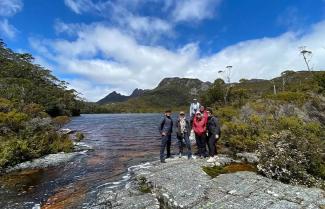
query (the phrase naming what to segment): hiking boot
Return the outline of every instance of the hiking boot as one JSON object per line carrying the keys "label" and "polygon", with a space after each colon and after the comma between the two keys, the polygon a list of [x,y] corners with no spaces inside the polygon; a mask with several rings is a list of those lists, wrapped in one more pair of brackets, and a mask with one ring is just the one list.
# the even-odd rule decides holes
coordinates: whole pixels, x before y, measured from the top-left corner
{"label": "hiking boot", "polygon": [[179,158],[182,158],[182,153],[180,151],[179,156]]}
{"label": "hiking boot", "polygon": [[210,157],[207,161],[209,163],[214,163],[216,161],[214,157]]}
{"label": "hiking boot", "polygon": [[161,160],[161,163],[166,163],[166,161],[165,160]]}

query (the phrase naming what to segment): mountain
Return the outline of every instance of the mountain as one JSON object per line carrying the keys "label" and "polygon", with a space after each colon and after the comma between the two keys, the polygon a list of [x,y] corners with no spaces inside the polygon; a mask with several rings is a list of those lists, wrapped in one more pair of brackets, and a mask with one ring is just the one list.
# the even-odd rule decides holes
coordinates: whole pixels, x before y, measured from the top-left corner
{"label": "mountain", "polygon": [[107,104],[121,102],[127,101],[128,99],[138,97],[142,95],[143,95],[146,90],[136,88],[132,93],[130,96],[123,95],[115,91],[112,92],[102,99],[97,102],[97,104],[103,105],[101,104]]}
{"label": "mountain", "polygon": [[96,103],[101,104],[107,104],[109,109],[113,112],[117,111],[134,112],[151,111],[162,110],[168,108],[178,108],[187,106],[193,98],[199,98],[200,93],[207,90],[212,84],[209,82],[204,82],[198,79],[182,78],[176,77],[171,78],[164,78],[154,89],[150,90],[135,89],[130,96],[126,96],[113,92]]}
{"label": "mountain", "polygon": [[102,99],[97,102],[99,104],[105,104],[118,102],[122,102],[127,100],[128,98],[128,96],[126,96],[116,92],[117,91],[114,91],[112,92]]}

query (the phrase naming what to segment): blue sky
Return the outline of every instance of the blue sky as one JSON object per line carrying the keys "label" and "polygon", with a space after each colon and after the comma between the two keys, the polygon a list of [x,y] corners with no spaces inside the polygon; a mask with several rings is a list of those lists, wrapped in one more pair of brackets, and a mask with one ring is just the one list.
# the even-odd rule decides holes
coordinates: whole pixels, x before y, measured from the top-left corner
{"label": "blue sky", "polygon": [[285,70],[304,70],[305,66],[299,52],[299,46],[305,46],[314,52],[310,59],[311,65],[317,70],[325,69],[325,0],[319,0],[204,0],[49,0],[0,0],[0,38],[6,42],[7,46],[17,51],[32,53],[37,62],[52,70],[56,76],[69,82],[71,87],[81,92],[87,100],[96,101],[114,89],[127,95],[135,88],[154,88],[162,78],[174,76],[196,78],[206,81],[212,81],[221,75],[217,73],[228,65],[233,65],[231,77],[232,81],[237,81],[241,78],[270,78],[278,75]]}

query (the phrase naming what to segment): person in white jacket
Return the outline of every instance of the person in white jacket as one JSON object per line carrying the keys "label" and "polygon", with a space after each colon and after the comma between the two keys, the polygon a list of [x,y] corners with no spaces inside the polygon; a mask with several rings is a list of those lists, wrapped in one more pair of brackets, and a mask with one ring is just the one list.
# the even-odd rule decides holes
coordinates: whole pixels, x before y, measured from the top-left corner
{"label": "person in white jacket", "polygon": [[200,103],[196,100],[198,99],[193,99],[193,101],[190,106],[190,116],[191,120],[193,116],[194,118],[195,113],[199,110],[200,106]]}
{"label": "person in white jacket", "polygon": [[[197,99],[194,98],[193,101],[190,106],[190,124],[191,130],[189,138],[191,142],[195,142],[196,140],[195,134],[192,128],[193,124],[194,117],[197,111],[199,111],[201,105],[200,104]],[[195,153],[196,156],[199,153]]]}

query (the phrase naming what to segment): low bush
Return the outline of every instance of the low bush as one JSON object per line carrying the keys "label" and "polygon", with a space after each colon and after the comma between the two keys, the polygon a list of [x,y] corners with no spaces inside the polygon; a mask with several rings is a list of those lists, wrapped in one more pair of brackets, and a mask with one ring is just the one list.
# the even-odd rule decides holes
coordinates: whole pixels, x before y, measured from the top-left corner
{"label": "low bush", "polygon": [[282,101],[288,103],[293,103],[301,105],[305,103],[308,98],[308,95],[306,93],[298,92],[278,92],[280,93],[269,95],[268,95],[265,97],[274,100]]}
{"label": "low bush", "polygon": [[75,135],[76,141],[82,141],[85,137],[85,135],[81,132],[77,132]]}
{"label": "low bush", "polygon": [[70,118],[67,116],[58,116],[54,118],[53,119],[53,124],[58,128],[56,129],[61,129],[64,125],[70,122]]}
{"label": "low bush", "polygon": [[321,140],[317,134],[307,133],[309,134],[296,135],[293,131],[287,130],[271,135],[270,139],[260,144],[258,151],[259,162],[258,167],[259,172],[270,178],[276,179],[286,183],[296,184],[300,184],[308,186],[316,186],[324,188],[325,184],[325,159],[322,155],[325,151],[325,146],[324,141]]}

